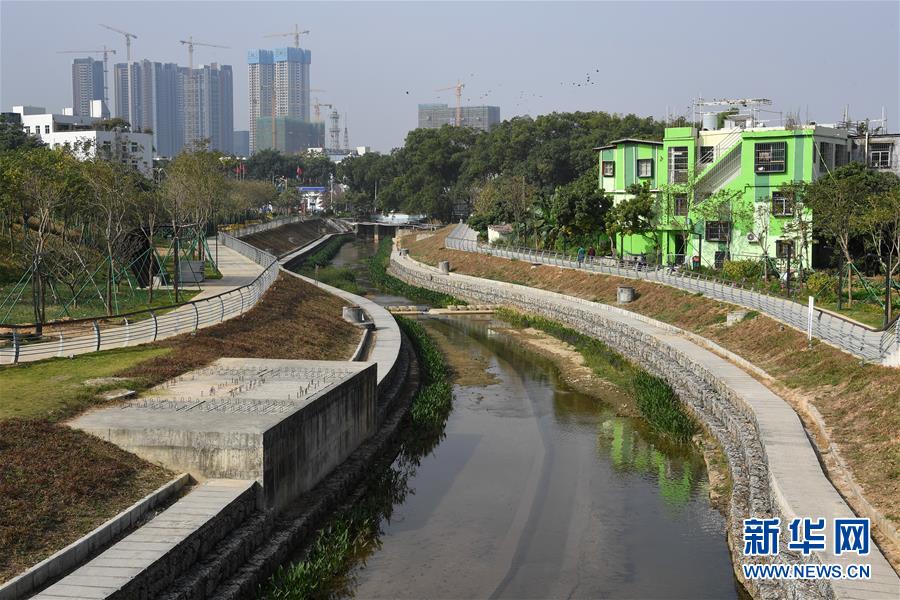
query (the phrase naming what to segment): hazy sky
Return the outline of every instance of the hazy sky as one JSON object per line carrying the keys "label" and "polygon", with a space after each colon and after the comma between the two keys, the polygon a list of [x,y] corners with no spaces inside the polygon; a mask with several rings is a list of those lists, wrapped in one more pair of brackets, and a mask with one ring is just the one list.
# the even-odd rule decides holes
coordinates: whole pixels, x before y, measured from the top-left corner
{"label": "hazy sky", "polygon": [[821,123],[837,121],[848,103],[853,118],[877,117],[884,105],[892,131],[900,128],[900,2],[647,2],[355,2],[84,2],[0,1],[0,105],[5,111],[15,104],[40,105],[55,112],[72,105],[71,62],[76,55],[55,52],[114,46],[117,61],[125,61],[124,38],[97,25],[102,22],[139,35],[132,45],[134,58],[187,64],[187,49],[177,41],[188,38],[232,47],[228,49],[196,47],[195,63],[217,62],[234,66],[234,128],[248,128],[247,48],[292,45],[292,38],[264,38],[265,34],[291,31],[295,22],[312,32],[301,43],[312,52],[311,85],[328,91],[312,95],[348,114],[351,143],[386,150],[399,145],[416,122],[417,103],[455,100],[451,92],[435,92],[461,79],[466,85],[463,98],[466,103],[500,105],[502,118],[555,111],[600,110],[663,117],[667,108],[684,115],[693,97],[767,97],[775,101],[775,110],[798,111]]}

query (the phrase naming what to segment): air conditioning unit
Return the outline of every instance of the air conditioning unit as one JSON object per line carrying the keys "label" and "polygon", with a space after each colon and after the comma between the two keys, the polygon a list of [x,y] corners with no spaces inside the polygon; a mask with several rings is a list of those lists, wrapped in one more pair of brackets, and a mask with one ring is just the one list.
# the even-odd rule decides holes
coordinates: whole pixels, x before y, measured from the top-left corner
{"label": "air conditioning unit", "polygon": [[752,243],[758,243],[759,239],[757,235],[753,232],[749,232],[746,234],[746,238],[747,242]]}

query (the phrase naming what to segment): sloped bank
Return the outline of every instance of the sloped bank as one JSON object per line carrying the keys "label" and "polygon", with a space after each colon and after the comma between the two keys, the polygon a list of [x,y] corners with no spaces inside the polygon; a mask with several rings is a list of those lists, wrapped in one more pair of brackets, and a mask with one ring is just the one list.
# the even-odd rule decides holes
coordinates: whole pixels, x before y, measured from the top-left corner
{"label": "sloped bank", "polygon": [[[740,369],[689,341],[678,328],[609,306],[538,289],[455,274],[446,275],[394,251],[391,257],[391,272],[408,283],[479,302],[501,304],[561,322],[585,334],[600,339],[653,374],[667,381],[694,415],[716,437],[725,452],[734,484],[728,512],[728,539],[738,577],[743,580],[739,565],[742,553],[742,519],[751,517],[779,516],[785,524],[794,517],[850,517],[854,516],[823,474],[796,414],[788,405]],[[900,590],[900,581],[877,549],[864,561],[872,564],[873,579],[866,581],[808,581],[790,580],[744,581],[748,590],[758,598],[853,597],[895,597]],[[847,562],[846,556],[817,555],[805,560],[786,547],[787,538],[783,534],[781,551],[773,562],[794,563],[819,561],[830,563]]]}

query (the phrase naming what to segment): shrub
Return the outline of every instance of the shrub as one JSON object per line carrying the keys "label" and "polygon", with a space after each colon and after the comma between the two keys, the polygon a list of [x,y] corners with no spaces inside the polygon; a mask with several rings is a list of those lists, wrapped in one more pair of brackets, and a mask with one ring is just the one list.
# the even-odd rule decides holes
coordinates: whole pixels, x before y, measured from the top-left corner
{"label": "shrub", "polygon": [[722,273],[724,278],[734,281],[753,280],[760,278],[762,275],[762,266],[759,262],[751,260],[739,260],[737,261],[725,261]]}
{"label": "shrub", "polygon": [[836,278],[831,274],[824,272],[814,272],[809,274],[806,280],[807,289],[809,294],[821,300],[826,300],[831,299],[835,296],[836,282]]}

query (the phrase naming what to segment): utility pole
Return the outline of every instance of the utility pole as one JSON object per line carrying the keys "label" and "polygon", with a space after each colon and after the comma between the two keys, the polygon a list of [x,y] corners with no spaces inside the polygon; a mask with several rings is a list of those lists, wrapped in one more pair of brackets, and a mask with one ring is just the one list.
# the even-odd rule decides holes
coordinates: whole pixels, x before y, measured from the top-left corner
{"label": "utility pole", "polygon": [[885,317],[884,328],[887,329],[891,322],[892,318],[891,293],[892,277],[891,278],[892,268],[892,255],[889,249],[887,257],[886,271],[885,288]]}

